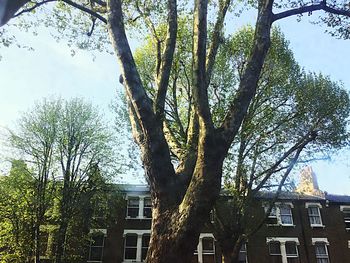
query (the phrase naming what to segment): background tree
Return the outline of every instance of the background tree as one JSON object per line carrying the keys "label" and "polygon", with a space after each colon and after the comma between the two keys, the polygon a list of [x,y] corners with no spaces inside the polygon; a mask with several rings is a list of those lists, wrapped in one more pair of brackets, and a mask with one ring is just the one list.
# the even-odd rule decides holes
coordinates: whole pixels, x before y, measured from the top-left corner
{"label": "background tree", "polygon": [[33,251],[35,231],[33,231],[33,226],[36,218],[34,205],[35,201],[34,187],[35,183],[33,174],[28,168],[24,161],[18,160],[12,161],[12,166],[9,175],[4,176],[0,176],[0,255],[1,261],[5,263],[10,262],[30,262],[34,255]]}
{"label": "background tree", "polygon": [[[40,227],[50,221],[58,225],[56,241],[55,261],[60,262],[63,255],[64,247],[66,243],[67,230],[76,212],[81,205],[81,198],[94,188],[88,187],[93,181],[96,185],[95,175],[99,166],[103,166],[102,172],[105,176],[111,172],[112,149],[110,144],[111,136],[107,126],[103,122],[101,116],[93,106],[79,99],[73,99],[67,102],[57,99],[37,104],[33,110],[26,113],[20,121],[18,131],[11,133],[11,143],[32,165],[35,179],[35,195],[36,221],[34,225],[36,230],[35,243],[36,241],[35,251],[37,263],[40,259]],[[57,209],[54,213],[48,213],[49,204],[54,199],[48,192],[56,194],[57,202]],[[48,219],[46,214],[50,214],[53,218]]]}
{"label": "background tree", "polygon": [[[147,262],[189,262],[201,229],[220,191],[223,162],[235,138],[246,115],[250,104],[255,95],[261,71],[270,43],[270,31],[273,22],[289,16],[323,10],[337,17],[342,16],[349,17],[349,10],[341,1],[319,2],[294,1],[290,2],[268,0],[250,1],[257,9],[257,17],[254,35],[254,40],[234,95],[219,125],[214,124],[208,96],[208,88],[210,84],[223,29],[226,14],[231,4],[231,0],[222,0],[217,3],[204,0],[195,0],[193,6],[184,1],[169,0],[164,3],[157,1],[123,1],[118,0],[100,1],[93,1],[87,6],[79,1],[62,0],[57,2],[59,7],[54,11],[59,14],[60,21],[66,21],[58,26],[61,33],[69,25],[65,19],[70,16],[84,18],[80,24],[86,33],[87,24],[92,24],[90,34],[94,31],[98,33],[99,22],[106,23],[114,50],[120,63],[122,75],[121,80],[125,88],[130,107],[129,113],[135,137],[141,149],[142,160],[151,191],[153,209],[152,232]],[[189,78],[191,85],[190,93],[191,97],[190,118],[187,140],[177,167],[173,166],[168,140],[164,129],[165,103],[169,87],[169,81],[173,64],[174,53],[177,48],[178,15],[186,11],[186,7],[191,9],[188,13],[193,13],[193,25],[191,58],[192,74]],[[156,92],[154,101],[150,99],[143,84],[126,36],[125,25],[132,27],[139,23],[152,34],[157,44],[156,53],[157,62],[154,71]],[[17,0],[5,7],[1,18],[2,24],[6,23],[10,18],[24,12],[30,11],[48,2],[30,2]],[[167,25],[164,37],[158,39],[154,29],[163,22]],[[213,14],[213,31],[208,31],[208,12]],[[88,15],[82,17],[78,10]],[[102,41],[96,40],[97,45]]]}

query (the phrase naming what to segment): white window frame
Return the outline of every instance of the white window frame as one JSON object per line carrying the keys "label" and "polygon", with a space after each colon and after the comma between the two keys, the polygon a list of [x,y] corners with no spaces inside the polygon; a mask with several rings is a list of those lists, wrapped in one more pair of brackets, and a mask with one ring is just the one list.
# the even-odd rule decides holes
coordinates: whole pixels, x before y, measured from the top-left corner
{"label": "white window frame", "polygon": [[324,246],[326,254],[320,255],[316,254],[316,246],[315,248],[315,252],[316,260],[318,263],[318,259],[327,259],[328,261],[328,263],[330,262],[328,248],[329,243],[327,238],[312,238],[312,244],[315,246],[319,244],[322,244]]}
{"label": "white window frame", "polygon": [[[294,208],[294,205],[290,202],[275,202],[272,209],[275,209],[276,213],[271,215],[271,212],[268,216],[268,218],[276,218],[277,222],[277,224],[266,224],[269,226],[286,226],[286,227],[290,226],[295,227],[293,217],[292,208]],[[290,214],[288,214],[288,216],[290,216],[292,224],[283,223],[282,220],[282,216],[280,207],[282,206],[286,206],[289,207]],[[263,206],[265,210],[265,214],[266,213],[269,207],[269,204],[264,203]],[[287,214],[284,214],[285,217]]]}
{"label": "white window frame", "polygon": [[[269,237],[265,239],[268,245],[269,245],[270,242],[279,242],[280,244],[280,250],[282,259],[282,263],[288,263],[288,258],[292,258],[291,257],[295,258],[299,258],[298,245],[300,244],[298,238],[288,237]],[[286,248],[285,246],[286,242],[293,242],[296,244],[297,252],[298,257],[294,256],[288,256],[286,252]],[[280,255],[278,254],[271,254],[272,256],[276,255]]]}
{"label": "white window frame", "polygon": [[151,230],[140,230],[130,229],[126,229],[125,231],[124,229],[123,237],[125,238],[127,234],[132,235],[137,235],[137,240],[136,255],[136,259],[125,259],[125,242],[127,241],[124,241],[123,261],[122,263],[137,262],[143,262],[142,259],[142,236],[145,234],[151,235]]}
{"label": "white window frame", "polygon": [[211,233],[201,233],[199,237],[199,241],[197,246],[197,250],[194,254],[198,256],[198,263],[203,263],[203,255],[213,255],[215,258],[215,243],[213,245],[213,252],[207,253],[209,252],[204,253],[203,250],[203,246],[202,242],[203,238],[212,238],[214,242],[215,242],[215,239],[213,234]]}
{"label": "white window frame", "polygon": [[[89,234],[90,235],[97,234],[95,233],[103,234],[104,238],[103,239],[102,246],[94,246],[92,243],[92,238],[90,238],[89,251],[88,259],[87,262],[90,263],[102,263],[103,261],[104,248],[105,244],[105,239],[107,236],[107,229],[90,229]],[[92,247],[97,247],[102,248],[102,260],[98,261],[94,260],[90,260],[91,255],[91,251]]]}
{"label": "white window frame", "polygon": [[247,246],[247,242],[244,242],[241,246],[239,253],[245,253],[245,262],[248,263],[248,259]]}
{"label": "white window frame", "polygon": [[[349,210],[350,212],[350,206],[340,206],[340,211],[343,212],[345,211],[343,210]],[[345,217],[345,214],[344,217],[344,223],[346,224],[350,224],[350,217]],[[344,228],[348,231],[350,231],[350,227],[346,227]]]}
{"label": "white window frame", "polygon": [[[308,215],[309,219],[310,226],[313,228],[316,227],[320,227],[324,228],[326,226],[323,223],[321,212],[322,206],[320,203],[314,203],[306,202],[305,205],[305,207],[307,210]],[[312,208],[310,207],[317,208],[318,213],[318,217],[320,221],[320,223],[319,224],[315,224],[311,223],[310,218],[310,213],[309,208]],[[315,215],[311,215],[314,217],[315,217]]]}
{"label": "white window frame", "polygon": [[[150,220],[153,218],[144,216],[144,199],[147,198],[151,198],[150,195],[126,195],[125,200],[127,200],[126,218],[127,219],[143,219]],[[136,217],[132,217],[128,216],[128,210],[129,206],[128,202],[129,198],[137,198],[139,202],[138,210],[138,214]]]}

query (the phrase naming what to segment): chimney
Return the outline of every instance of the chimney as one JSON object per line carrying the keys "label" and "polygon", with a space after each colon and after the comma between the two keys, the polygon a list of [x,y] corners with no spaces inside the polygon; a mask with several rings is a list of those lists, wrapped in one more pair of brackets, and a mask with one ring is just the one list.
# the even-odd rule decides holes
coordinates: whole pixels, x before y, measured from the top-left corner
{"label": "chimney", "polygon": [[323,197],[324,197],[324,194],[319,188],[316,175],[313,171],[311,166],[306,166],[306,167],[302,169],[299,176],[300,176],[300,181],[296,189],[296,192],[308,195]]}

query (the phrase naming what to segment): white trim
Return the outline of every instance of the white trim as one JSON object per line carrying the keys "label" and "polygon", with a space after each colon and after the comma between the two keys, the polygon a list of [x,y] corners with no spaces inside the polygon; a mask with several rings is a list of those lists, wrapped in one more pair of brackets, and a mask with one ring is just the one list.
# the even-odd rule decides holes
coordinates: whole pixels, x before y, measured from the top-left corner
{"label": "white trim", "polygon": [[276,242],[276,241],[281,243],[290,242],[294,242],[298,245],[300,245],[299,240],[298,238],[290,237],[267,237],[266,239],[266,243],[272,242]]}
{"label": "white trim", "polygon": [[213,253],[208,254],[207,252],[206,255],[214,255],[215,258],[215,242],[214,244],[215,239],[213,234],[211,233],[200,233],[199,240],[197,247],[198,256],[197,254],[198,259],[198,263],[203,263],[203,254],[204,256],[203,250],[202,239],[205,238],[212,238],[213,240]]}
{"label": "white trim", "polygon": [[128,234],[133,235],[137,235],[136,257],[136,259],[130,259],[132,260],[125,259],[125,240],[124,243],[124,251],[123,262],[121,263],[134,262],[143,262],[142,259],[142,238],[144,234],[151,234],[151,230],[139,230],[129,229],[125,229],[123,235],[124,239]]}
{"label": "white trim", "polygon": [[107,229],[90,229],[89,234],[101,233],[104,234],[105,238],[107,235]]}
{"label": "white trim", "polygon": [[306,202],[305,204],[305,208],[313,207],[317,207],[321,209],[323,208],[321,204],[317,202]]}
{"label": "white trim", "polygon": [[138,214],[136,217],[132,217],[128,216],[128,202],[127,204],[126,215],[126,219],[130,220],[134,220],[136,219],[141,220],[139,219],[151,220],[152,218],[145,217],[144,214],[144,199],[147,198],[151,198],[151,196],[149,195],[134,195],[130,194],[125,196],[125,200],[129,201],[129,198],[137,198],[139,203],[138,210]]}
{"label": "white trim", "polygon": [[326,243],[324,244],[329,245],[329,243],[327,238],[312,238],[312,245],[315,245],[315,243]]}
{"label": "white trim", "polygon": [[151,234],[151,230],[141,230],[129,229],[125,229],[123,233],[123,237],[127,234],[133,234],[140,235],[147,234]]}
{"label": "white trim", "polygon": [[[268,215],[268,218],[276,218],[277,223],[275,224],[266,224],[269,226],[278,226],[291,227],[295,227],[292,210],[294,207],[294,205],[290,202],[275,202],[271,210],[275,209],[275,215]],[[282,218],[280,206],[286,206],[290,208],[290,215],[292,223],[293,224],[290,224],[282,223]],[[263,207],[266,213],[269,207],[269,204],[267,203],[263,203]]]}
{"label": "white trim", "polygon": [[[268,244],[271,242],[279,242],[280,244],[280,250],[282,259],[282,263],[288,263],[288,258],[292,258],[291,257],[287,257],[286,248],[285,246],[286,242],[292,242],[296,243],[297,247],[300,244],[298,238],[288,237],[270,237],[266,238],[267,245]],[[297,249],[297,257],[293,256],[293,258],[299,258],[298,247]]]}
{"label": "white trim", "polygon": [[350,209],[350,206],[340,206],[340,211],[342,211],[343,213],[344,209]]}

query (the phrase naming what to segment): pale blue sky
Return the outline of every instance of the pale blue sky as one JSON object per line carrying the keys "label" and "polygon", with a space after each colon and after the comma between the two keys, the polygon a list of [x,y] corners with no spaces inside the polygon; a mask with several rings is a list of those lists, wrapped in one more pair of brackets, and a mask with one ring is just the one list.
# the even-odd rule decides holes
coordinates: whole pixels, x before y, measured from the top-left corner
{"label": "pale blue sky", "polygon": [[[64,97],[73,97],[78,96],[85,97],[103,110],[107,116],[112,117],[108,107],[115,95],[115,90],[121,88],[118,82],[118,67],[115,57],[107,54],[96,53],[96,60],[93,62],[93,56],[87,52],[80,51],[72,58],[70,54],[70,49],[63,43],[58,43],[51,38],[46,29],[35,37],[29,34],[15,32],[20,43],[24,43],[33,47],[36,51],[29,51],[13,46],[9,48],[1,47],[0,54],[3,58],[0,62],[0,78],[1,82],[0,91],[0,126],[14,127],[14,121],[36,101],[48,96],[57,95]],[[346,88],[350,91],[350,54],[349,41],[339,40],[324,33],[324,29],[306,22],[297,23],[294,17],[277,23],[290,41],[290,45],[295,55],[296,59],[305,69],[330,75],[333,80],[341,80]],[[330,161],[319,162],[311,164],[318,177],[320,188],[329,192],[341,194],[350,194],[349,151],[341,151]],[[236,27],[238,24],[233,25],[231,19],[228,23],[228,27]]]}

